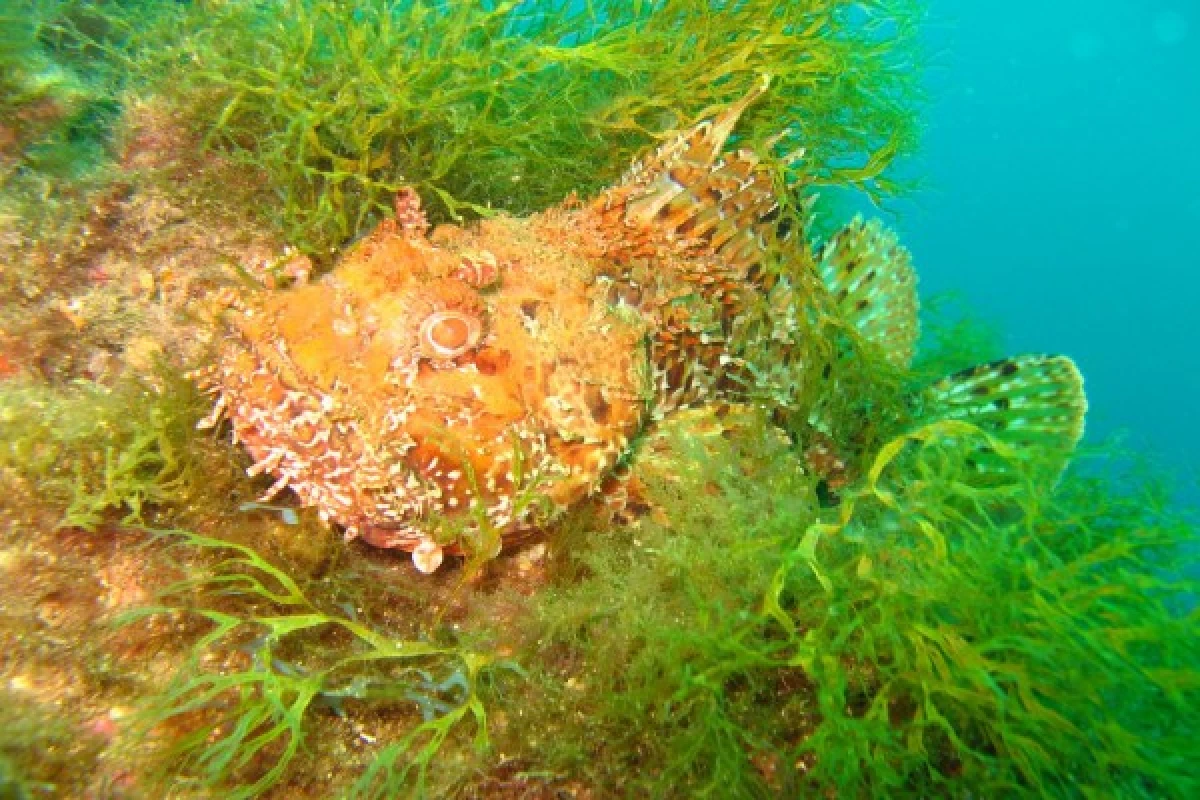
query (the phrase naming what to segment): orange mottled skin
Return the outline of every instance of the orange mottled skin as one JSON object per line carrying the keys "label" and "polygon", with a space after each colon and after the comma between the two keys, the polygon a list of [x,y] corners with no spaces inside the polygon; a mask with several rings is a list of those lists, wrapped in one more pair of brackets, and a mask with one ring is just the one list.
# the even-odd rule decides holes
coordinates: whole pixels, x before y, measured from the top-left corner
{"label": "orange mottled skin", "polygon": [[[234,298],[228,316],[231,335],[207,378],[235,432],[256,463],[251,472],[268,472],[280,479],[270,494],[287,486],[330,521],[376,545],[411,550],[427,537],[451,546],[455,530],[484,521],[506,535],[539,526],[596,489],[644,424],[651,407],[650,319],[639,311],[609,303],[611,265],[597,255],[605,249],[575,212],[556,210],[529,219],[495,218],[470,229],[443,226],[427,237],[388,221],[348,252],[335,270],[321,281],[284,291],[263,291]],[[447,361],[426,356],[417,341],[422,319],[439,307],[468,309],[484,326],[478,345]],[[499,278],[480,290],[455,275],[480,260],[499,265]]]}

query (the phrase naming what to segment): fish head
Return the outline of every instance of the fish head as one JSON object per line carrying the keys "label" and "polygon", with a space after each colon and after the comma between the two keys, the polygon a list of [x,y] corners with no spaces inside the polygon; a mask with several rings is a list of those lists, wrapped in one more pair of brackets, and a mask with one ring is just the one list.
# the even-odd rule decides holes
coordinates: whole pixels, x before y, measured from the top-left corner
{"label": "fish head", "polygon": [[281,291],[257,291],[242,298],[228,311],[228,334],[209,383],[255,463],[249,470],[275,476],[274,492],[288,487],[329,521],[375,545],[438,554],[487,529],[506,537],[538,529],[597,488],[643,425],[650,394],[646,321],[614,310],[598,290],[594,265],[528,220],[497,218],[469,228],[445,225],[427,236],[386,223],[349,250],[332,272],[314,283]]}

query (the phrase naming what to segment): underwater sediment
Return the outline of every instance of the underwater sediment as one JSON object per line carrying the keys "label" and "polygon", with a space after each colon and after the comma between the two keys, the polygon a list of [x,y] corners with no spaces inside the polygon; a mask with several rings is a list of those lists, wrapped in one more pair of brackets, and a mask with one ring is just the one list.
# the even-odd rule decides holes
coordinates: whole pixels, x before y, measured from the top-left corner
{"label": "underwater sediment", "polygon": [[1196,583],[1184,578],[1195,523],[1168,503],[1165,478],[1100,444],[1078,446],[1085,403],[1077,370],[1063,357],[1006,357],[974,329],[929,316],[920,339],[911,257],[882,226],[843,215],[821,189],[847,186],[880,201],[900,188],[890,176],[919,129],[912,35],[921,9],[908,3],[601,3],[566,12],[552,4],[277,2],[25,4],[3,17],[4,127],[0,343],[1,511],[0,796],[129,797],[997,796],[1193,796],[1200,788],[1188,746],[1197,733]]}

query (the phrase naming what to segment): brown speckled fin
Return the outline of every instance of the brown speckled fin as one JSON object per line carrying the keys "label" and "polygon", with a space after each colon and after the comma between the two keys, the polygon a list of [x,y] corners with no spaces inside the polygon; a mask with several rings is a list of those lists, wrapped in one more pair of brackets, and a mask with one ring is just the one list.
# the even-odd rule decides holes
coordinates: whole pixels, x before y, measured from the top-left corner
{"label": "brown speckled fin", "polygon": [[891,363],[902,368],[911,364],[918,335],[916,280],[908,251],[899,244],[896,236],[876,220],[866,222],[857,217],[826,242],[818,257],[818,269],[824,283],[832,294],[843,317],[854,325],[863,337],[879,346]]}
{"label": "brown speckled fin", "polygon": [[674,266],[714,302],[724,302],[731,288],[757,281],[772,229],[769,223],[779,210],[773,178],[754,152],[744,149],[722,155],[722,149],[742,113],[770,84],[766,75],[747,95],[715,116],[696,125],[634,164],[621,182],[598,197],[589,207],[612,232],[610,256],[672,252],[680,257]]}
{"label": "brown speckled fin", "polygon": [[723,363],[727,344],[722,333],[691,315],[686,307],[677,307],[662,315],[661,323],[651,344],[652,350],[653,377],[656,400],[654,416],[660,420],[665,414],[699,403],[715,399],[725,367]]}
{"label": "brown speckled fin", "polygon": [[651,223],[684,246],[703,249],[715,254],[738,276],[746,276],[761,260],[767,246],[763,221],[775,213],[778,207],[772,178],[766,170],[761,168],[756,154],[748,150],[740,150],[726,155],[712,165],[709,172],[700,176],[661,208]]}
{"label": "brown speckled fin", "polygon": [[[1051,465],[1053,472],[1061,471],[1082,435],[1087,404],[1081,375],[1073,361],[1063,356],[1028,355],[984,364],[958,372],[935,383],[926,390],[923,399],[923,421],[960,420],[976,426],[1013,450],[1018,457],[1028,457]],[[973,464],[981,472],[1008,472],[1012,461],[986,448],[972,457]]]}
{"label": "brown speckled fin", "polygon": [[673,198],[705,176],[717,160],[725,143],[745,110],[769,88],[770,78],[764,75],[743,98],[712,117],[675,136],[656,150],[636,161],[612,192],[629,192],[624,199],[627,220],[648,222]]}

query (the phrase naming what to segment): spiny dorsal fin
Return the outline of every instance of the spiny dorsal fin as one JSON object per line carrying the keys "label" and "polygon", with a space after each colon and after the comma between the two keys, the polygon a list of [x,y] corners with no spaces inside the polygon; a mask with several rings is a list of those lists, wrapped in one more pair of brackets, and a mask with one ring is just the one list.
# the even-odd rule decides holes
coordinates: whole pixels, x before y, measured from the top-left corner
{"label": "spiny dorsal fin", "polygon": [[[988,363],[960,371],[931,385],[923,395],[923,421],[958,420],[970,423],[1016,451],[1017,455],[1047,464],[1055,475],[1063,468],[1082,435],[1087,404],[1081,375],[1071,359],[1060,356],[1027,355]],[[981,473],[1005,473],[1011,471],[1011,461],[987,448],[972,456],[972,463]]]}
{"label": "spiny dorsal fin", "polygon": [[717,114],[686,131],[635,164],[618,185],[606,191],[588,207],[613,234],[609,243],[610,255],[620,260],[623,254],[647,255],[665,247],[682,257],[679,268],[705,292],[714,285],[726,288],[760,280],[761,264],[774,229],[768,224],[779,211],[773,177],[754,152],[745,149],[722,155],[722,149],[742,113],[770,84],[766,75],[746,96]]}
{"label": "spiny dorsal fin", "polygon": [[740,100],[678,135],[659,148],[633,164],[619,184],[610,193],[624,194],[623,189],[635,196],[625,199],[626,221],[648,223],[667,202],[708,172],[746,108],[767,91],[771,78],[764,74],[757,84]]}
{"label": "spiny dorsal fin", "polygon": [[907,367],[912,361],[918,334],[916,279],[909,252],[898,243],[897,237],[877,220],[864,222],[861,217],[856,217],[826,243],[818,258],[818,269],[824,283],[834,298],[843,318],[853,323],[863,337],[881,347],[890,362],[901,368]]}
{"label": "spiny dorsal fin", "polygon": [[673,240],[685,247],[701,247],[718,255],[736,274],[743,275],[759,262],[768,247],[762,223],[778,210],[778,205],[772,177],[759,163],[758,155],[748,150],[740,150],[726,155],[711,165],[708,172],[699,175],[660,209],[650,223]]}

